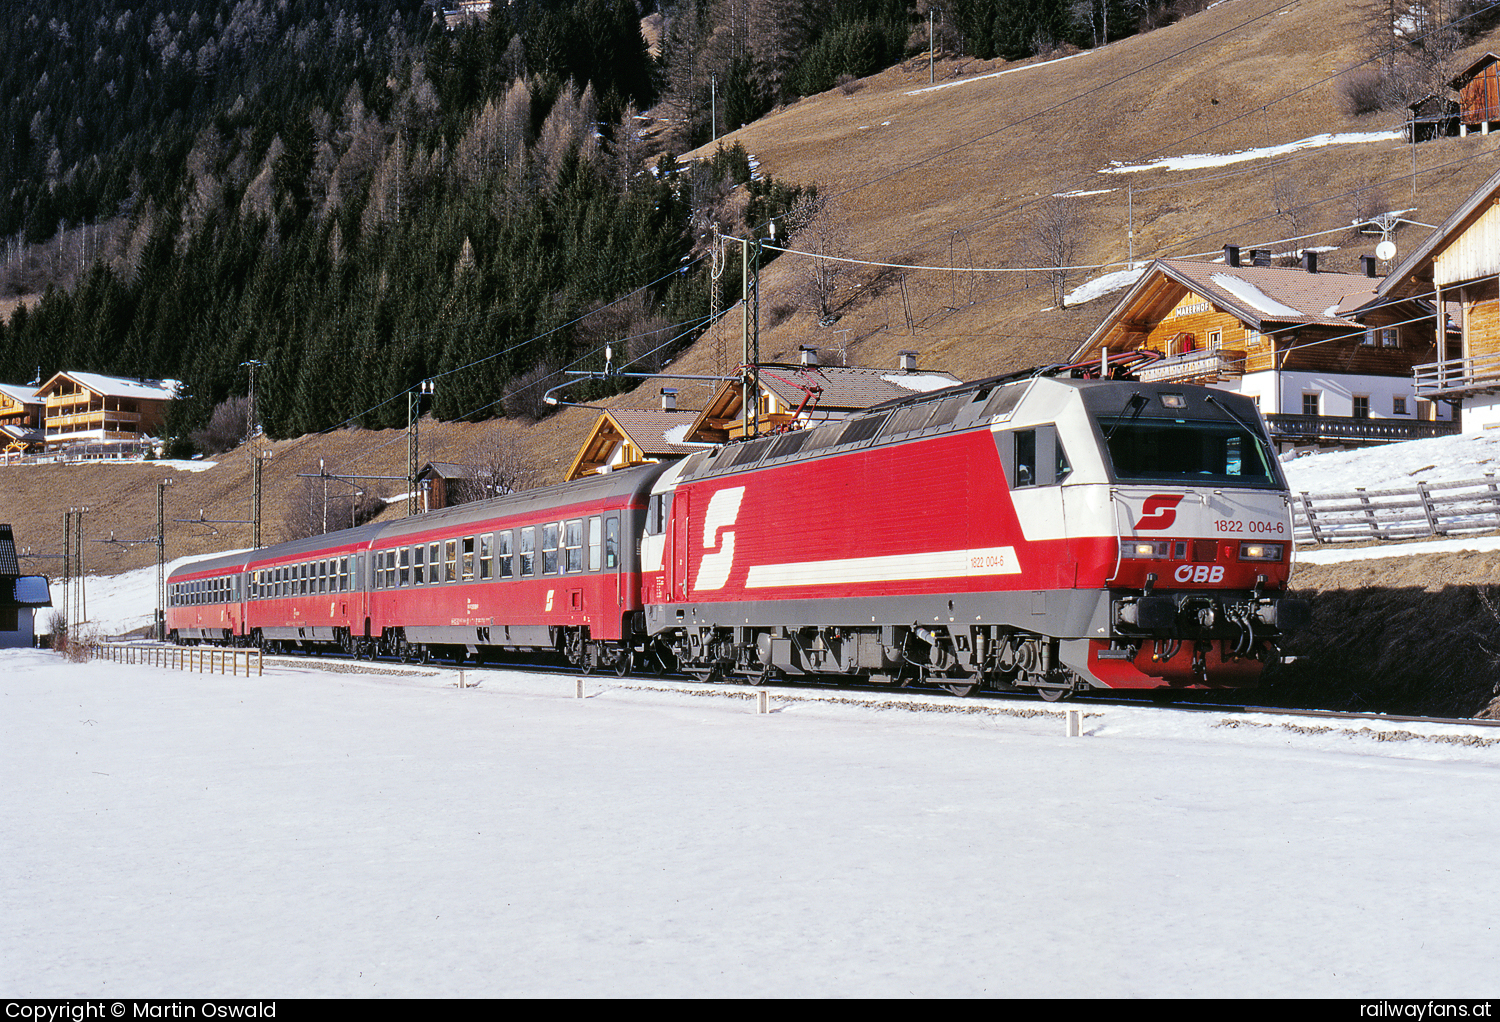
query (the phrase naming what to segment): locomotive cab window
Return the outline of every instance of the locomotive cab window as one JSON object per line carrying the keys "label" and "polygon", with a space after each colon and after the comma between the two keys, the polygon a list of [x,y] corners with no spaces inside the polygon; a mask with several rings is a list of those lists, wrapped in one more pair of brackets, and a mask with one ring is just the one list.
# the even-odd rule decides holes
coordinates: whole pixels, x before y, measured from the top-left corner
{"label": "locomotive cab window", "polygon": [[1071,466],[1054,425],[1049,424],[995,435],[1009,484],[1012,489],[1061,483],[1071,474]]}
{"label": "locomotive cab window", "polygon": [[645,534],[651,536],[664,535],[666,522],[670,507],[671,493],[662,493],[652,495],[648,504],[645,528]]}
{"label": "locomotive cab window", "polygon": [[1166,419],[1101,417],[1099,421],[1105,441],[1105,452],[1116,481],[1148,481],[1191,485],[1215,483],[1254,487],[1279,487],[1278,474],[1269,454],[1267,442],[1237,422],[1196,419]]}

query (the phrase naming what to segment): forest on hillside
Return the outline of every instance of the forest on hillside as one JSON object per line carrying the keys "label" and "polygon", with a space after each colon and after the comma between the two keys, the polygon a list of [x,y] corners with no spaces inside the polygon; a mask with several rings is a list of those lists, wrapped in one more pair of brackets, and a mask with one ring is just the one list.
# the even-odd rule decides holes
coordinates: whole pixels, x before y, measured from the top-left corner
{"label": "forest on hillside", "polygon": [[[66,368],[183,381],[167,428],[178,439],[205,425],[218,405],[247,391],[253,361],[261,422],[272,436],[289,436],[349,422],[371,427],[405,424],[407,391],[439,375],[432,411],[443,419],[538,415],[538,396],[568,368],[601,369],[604,342],[649,370],[702,327],[710,304],[706,241],[715,226],[736,234],[762,233],[771,217],[815,208],[811,190],[752,178],[746,153],[732,149],[690,168],[674,156],[794,99],[878,70],[928,48],[929,13],[936,47],[950,54],[1021,57],[1066,45],[1092,46],[1163,23],[1203,4],[1185,0],[962,0],[930,12],[924,0],[516,0],[453,30],[424,0],[15,0],[0,11],[0,245],[0,296],[32,295],[0,328],[0,381],[22,383]],[[643,15],[660,15],[660,45],[653,55],[640,30]]]}

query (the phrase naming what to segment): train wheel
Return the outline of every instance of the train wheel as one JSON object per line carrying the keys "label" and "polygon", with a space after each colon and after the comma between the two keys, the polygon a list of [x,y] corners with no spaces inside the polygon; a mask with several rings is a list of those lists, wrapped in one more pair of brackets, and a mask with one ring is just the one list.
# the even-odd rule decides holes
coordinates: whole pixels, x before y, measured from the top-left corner
{"label": "train wheel", "polygon": [[952,694],[961,698],[970,696],[977,690],[978,686],[977,682],[966,682],[968,683],[950,684],[943,684],[938,687]]}
{"label": "train wheel", "polygon": [[633,656],[633,652],[628,646],[619,653],[614,665],[617,676],[624,677],[631,672]]}
{"label": "train wheel", "polygon": [[577,665],[583,675],[592,675],[601,659],[600,651],[596,645],[584,642],[579,651]]}
{"label": "train wheel", "polygon": [[1036,690],[1043,700],[1050,702],[1062,701],[1072,695],[1074,690],[1070,687],[1038,687]]}

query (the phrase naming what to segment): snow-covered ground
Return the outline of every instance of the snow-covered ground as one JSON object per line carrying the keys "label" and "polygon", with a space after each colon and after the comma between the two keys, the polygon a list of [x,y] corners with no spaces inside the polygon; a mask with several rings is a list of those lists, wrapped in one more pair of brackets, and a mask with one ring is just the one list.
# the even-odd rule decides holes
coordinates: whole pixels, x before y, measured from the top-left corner
{"label": "snow-covered ground", "polygon": [[[458,690],[453,669],[359,674],[300,664],[251,679],[103,663],[70,664],[45,651],[3,650],[0,661],[0,988],[17,997],[238,996],[1209,996],[1482,997],[1491,993],[1499,874],[1485,866],[1500,841],[1500,818],[1481,809],[1500,798],[1500,732],[1482,727],[1305,721],[1142,708],[1091,709],[1082,738],[1065,738],[1061,711],[1036,705],[775,690],[771,715],[756,715],[745,690],[664,691],[652,682],[591,678],[580,702],[570,676],[482,672],[478,688]],[[1461,437],[1295,459],[1285,467],[1299,490],[1481,474],[1500,440]],[[110,633],[151,620],[153,569],[89,583],[89,617]]]}
{"label": "snow-covered ground", "polygon": [[1253,160],[1284,155],[1303,150],[1335,145],[1358,144],[1399,139],[1404,136],[1401,130],[1352,133],[1325,133],[1287,143],[1226,153],[1194,154],[1160,158],[1147,163],[1127,165],[1114,161],[1100,169],[1100,173],[1131,173],[1157,169],[1172,171],[1220,167]]}
{"label": "snow-covered ground", "polygon": [[255,680],[105,664],[72,665],[42,651],[6,650],[0,666],[0,986],[10,997],[569,996],[1210,996],[1481,997],[1492,994],[1498,873],[1486,866],[1500,840],[1500,747],[1482,727],[1344,725],[1298,732],[1269,717],[1109,707],[1085,717],[1085,736],[1067,739],[1060,711],[1027,718],[957,700],[912,699],[982,712],[917,712],[894,699],[775,692],[767,716],[733,688],[696,696],[596,677],[580,702],[571,677],[485,673],[479,688],[457,690],[453,672],[369,675],[276,667]]}

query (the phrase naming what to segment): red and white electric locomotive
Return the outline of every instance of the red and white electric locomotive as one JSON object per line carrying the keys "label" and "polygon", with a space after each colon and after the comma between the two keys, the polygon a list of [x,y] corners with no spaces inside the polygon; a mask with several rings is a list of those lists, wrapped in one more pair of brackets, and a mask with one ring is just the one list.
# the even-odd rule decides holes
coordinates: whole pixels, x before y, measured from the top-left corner
{"label": "red and white electric locomotive", "polygon": [[193,604],[168,611],[176,637],[337,643],[358,653],[484,655],[499,648],[556,650],[582,668],[653,663],[700,677],[760,683],[770,678],[839,675],[895,684],[928,683],[954,690],[1029,688],[1055,699],[1076,690],[1227,687],[1254,683],[1283,634],[1306,623],[1308,605],[1285,597],[1293,537],[1286,485],[1253,403],[1238,395],[1199,387],[1027,375],[977,382],[902,400],[838,421],[707,450],[669,467],[649,466],[190,566],[173,578],[221,595],[241,607],[208,612]]}
{"label": "red and white electric locomotive", "polygon": [[739,675],[755,682],[773,675],[856,674],[890,682],[926,679],[961,692],[977,687],[1032,687],[1053,699],[1079,688],[1218,687],[1253,683],[1281,633],[1305,622],[1307,604],[1284,598],[1293,539],[1286,486],[1253,404],[1244,397],[1199,387],[1036,377],[975,383],[879,407],[843,421],[695,455],[665,473],[654,485],[643,544],[646,632],[671,645],[678,664],[690,673]]}

